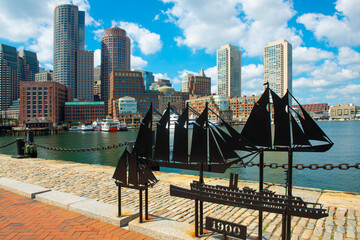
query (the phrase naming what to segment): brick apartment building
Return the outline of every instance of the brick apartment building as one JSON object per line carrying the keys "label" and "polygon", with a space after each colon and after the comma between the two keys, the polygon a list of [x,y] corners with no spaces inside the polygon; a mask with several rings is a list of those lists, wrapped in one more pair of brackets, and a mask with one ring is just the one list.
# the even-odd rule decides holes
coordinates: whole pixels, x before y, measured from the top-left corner
{"label": "brick apartment building", "polygon": [[[189,106],[199,113],[201,113],[204,109],[206,105],[206,102],[208,102],[208,107],[218,115],[225,120],[228,121],[232,119],[232,113],[229,109],[229,105],[228,100],[225,96],[215,95],[210,95],[212,96],[208,96],[202,97],[193,96],[188,100],[185,102],[189,104]],[[209,119],[217,121],[218,120],[219,120],[217,116],[210,111],[209,112]],[[195,118],[198,116],[194,115],[193,117]]]}
{"label": "brick apartment building", "polygon": [[89,102],[83,101],[85,102],[66,102],[65,105],[65,122],[91,122],[97,120],[101,120],[105,118],[105,115],[104,102]]}
{"label": "brick apartment building", "polygon": [[64,122],[65,102],[73,101],[72,100],[71,90],[69,86],[65,86],[59,83],[51,81],[52,82],[20,82],[20,109],[19,118],[20,122],[26,122],[31,119],[37,118],[44,117],[56,124]]}
{"label": "brick apartment building", "polygon": [[260,96],[257,96],[253,95],[251,96],[235,97],[230,99],[229,102],[229,108],[232,112],[232,116],[234,121],[238,121],[243,122],[247,121],[248,118],[252,110],[254,105],[260,98]]}

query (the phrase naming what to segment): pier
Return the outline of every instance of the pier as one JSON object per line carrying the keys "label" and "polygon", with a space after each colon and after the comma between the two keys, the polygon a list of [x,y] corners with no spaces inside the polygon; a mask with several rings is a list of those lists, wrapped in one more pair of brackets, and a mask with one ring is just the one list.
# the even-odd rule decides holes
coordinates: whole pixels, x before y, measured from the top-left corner
{"label": "pier", "polygon": [[[38,185],[42,187],[73,195],[98,201],[117,206],[117,190],[112,178],[114,167],[41,159],[14,159],[6,155],[0,155],[0,178],[7,178]],[[292,239],[307,239],[311,240],[322,239],[360,239],[360,194],[354,193],[295,187],[293,188],[294,195],[300,196],[306,201],[321,203],[327,208],[329,216],[318,220],[299,217],[292,217]],[[197,176],[160,172],[153,172],[159,180],[159,183],[149,190],[149,214],[189,224],[194,224],[193,207],[193,201],[170,196],[169,191],[170,184],[182,187],[188,187],[193,180],[198,180]],[[247,225],[249,235],[257,235],[257,227],[258,211],[209,203],[204,203],[204,216],[216,217],[226,221]],[[273,213],[264,212],[263,217],[264,239],[281,239],[281,215]],[[132,189],[123,189],[122,205],[127,208],[136,210],[138,208],[137,191]],[[284,194],[284,187],[276,184],[266,183],[265,188],[280,194]],[[226,185],[228,180],[217,178],[205,178],[206,184],[219,185]],[[245,181],[239,181],[238,187],[249,186],[255,189],[259,186],[256,182]]]}

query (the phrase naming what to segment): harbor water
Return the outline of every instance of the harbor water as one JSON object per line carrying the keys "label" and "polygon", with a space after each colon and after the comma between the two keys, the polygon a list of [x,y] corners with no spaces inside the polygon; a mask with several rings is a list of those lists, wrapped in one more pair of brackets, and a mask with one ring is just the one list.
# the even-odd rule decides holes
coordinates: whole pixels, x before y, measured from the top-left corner
{"label": "harbor water", "polygon": [[[307,165],[314,163],[321,165],[328,163],[336,165],[343,163],[347,163],[352,164],[360,162],[360,121],[322,121],[317,123],[334,143],[334,146],[328,151],[324,153],[294,153],[294,164],[301,163]],[[95,132],[66,132],[58,135],[40,136],[36,136],[35,142],[42,145],[67,149],[101,147],[135,140],[137,135],[138,130],[131,130],[124,132],[118,132],[114,133],[94,131]],[[360,170],[352,168],[348,170],[342,170],[338,169],[328,170],[321,169],[315,170],[306,169],[302,170],[293,169],[293,184],[296,186],[343,191],[356,192],[360,193]],[[124,148],[119,148],[100,151],[80,152],[69,152],[46,150],[39,147],[38,152],[38,158],[70,161],[74,162],[83,163],[116,166],[118,160]],[[240,179],[245,180],[258,181],[258,167],[252,167],[240,168],[235,166],[228,169],[224,174],[212,173],[206,173],[204,175],[224,178],[228,178],[231,172],[238,173]],[[265,182],[285,184],[285,174],[283,168],[271,169],[267,167],[265,170]],[[283,164],[287,163],[287,152],[283,153],[273,152],[265,152],[265,163],[272,163]],[[15,144],[8,147],[0,149],[0,154],[14,155],[17,153]],[[161,171],[182,173],[198,175],[196,171],[166,168],[161,168]],[[0,146],[12,141],[17,137],[0,137]],[[254,163],[258,162],[257,156],[253,161]],[[235,126],[239,131],[241,127]],[[251,159],[245,159],[246,162]]]}

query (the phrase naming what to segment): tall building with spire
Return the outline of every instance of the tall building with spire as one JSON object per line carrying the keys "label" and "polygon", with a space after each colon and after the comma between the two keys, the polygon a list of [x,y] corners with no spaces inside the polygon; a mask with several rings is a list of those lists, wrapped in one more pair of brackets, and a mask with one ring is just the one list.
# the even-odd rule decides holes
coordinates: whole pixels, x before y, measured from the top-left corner
{"label": "tall building with spire", "polygon": [[239,51],[237,47],[228,44],[223,46],[217,50],[217,95],[223,95],[228,97],[232,97],[241,96],[241,51]]}
{"label": "tall building with spire", "polygon": [[54,11],[54,42],[53,59],[54,81],[58,82],[71,88],[73,97],[76,97],[76,57],[78,50],[85,50],[85,14],[83,11],[79,11],[77,6],[68,4],[57,5]]}
{"label": "tall building with spire", "polygon": [[211,95],[211,78],[207,77],[206,76],[204,71],[202,67],[199,76],[191,76],[189,77],[188,86],[189,90],[188,91],[190,95],[205,96]]}
{"label": "tall building with spire", "polygon": [[[130,59],[131,53],[130,42],[130,38],[126,35],[126,31],[116,26],[105,30],[104,36],[102,36],[101,41],[101,97],[104,102],[109,101],[110,85],[110,75],[112,71],[116,71],[120,70],[129,71],[130,69]],[[104,106],[107,106],[106,102]]]}
{"label": "tall building with spire", "polygon": [[292,93],[292,45],[288,41],[284,40],[278,40],[280,41],[270,42],[264,49],[264,83],[268,83],[270,88],[278,95],[282,98],[288,89]]}

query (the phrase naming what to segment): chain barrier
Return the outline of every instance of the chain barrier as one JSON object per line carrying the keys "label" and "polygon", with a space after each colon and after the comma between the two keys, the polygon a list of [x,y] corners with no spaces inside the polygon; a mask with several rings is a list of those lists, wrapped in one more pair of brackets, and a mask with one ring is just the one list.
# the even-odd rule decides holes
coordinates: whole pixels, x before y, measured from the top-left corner
{"label": "chain barrier", "polygon": [[[341,163],[337,165],[331,164],[329,163],[321,165],[317,164],[311,164],[307,165],[303,164],[296,164],[292,167],[298,170],[308,169],[313,170],[323,169],[326,170],[340,169],[341,170],[347,170],[351,168],[360,169],[360,161],[359,163],[351,164],[345,163]],[[283,168],[283,169],[287,169],[288,168],[288,164],[283,164],[271,163],[269,164],[264,164],[264,167],[268,167],[272,169]],[[251,167],[255,166],[259,166],[259,163],[249,163],[245,166]]]}
{"label": "chain barrier", "polygon": [[16,143],[17,140],[15,140],[7,144],[0,146],[0,148],[4,148],[9,146],[15,143]]}
{"label": "chain barrier", "polygon": [[98,151],[107,150],[121,147],[125,146],[129,144],[128,142],[124,142],[126,143],[122,143],[106,146],[94,148],[73,149],[70,149],[54,147],[43,145],[42,145],[35,143],[34,144],[36,147],[48,150],[64,152],[83,152]]}

